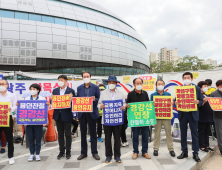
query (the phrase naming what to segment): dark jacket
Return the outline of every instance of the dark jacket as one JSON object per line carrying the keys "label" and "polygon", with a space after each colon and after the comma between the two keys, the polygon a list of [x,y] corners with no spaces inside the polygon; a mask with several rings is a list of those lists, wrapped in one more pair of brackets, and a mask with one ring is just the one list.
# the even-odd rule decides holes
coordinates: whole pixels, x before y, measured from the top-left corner
{"label": "dark jacket", "polygon": [[[99,114],[97,106],[99,98],[100,98],[100,91],[98,86],[92,83],[90,83],[90,88],[89,93],[90,97],[95,96],[95,101],[93,101],[93,112],[89,113],[85,113],[87,114],[91,114],[91,116],[94,120],[99,118],[100,115]],[[77,97],[86,97],[84,96],[85,94],[85,85],[83,84],[79,86],[78,85],[77,92]],[[82,112],[79,112],[78,114],[78,118],[79,120],[82,116]]]}
{"label": "dark jacket", "polygon": [[[56,121],[58,120],[59,116],[60,113],[61,115],[61,117],[63,121],[72,121],[73,117],[73,115],[71,109],[72,108],[68,108],[66,109],[54,109],[53,119]],[[75,95],[75,91],[71,88],[67,86],[67,88],[64,94],[68,94],[72,93],[74,97]],[[60,86],[59,88],[55,88],[52,93],[54,95],[60,95]]]}
{"label": "dark jacket", "polygon": [[[212,123],[213,121],[212,119],[213,115],[213,111],[210,106],[208,100],[205,104],[199,107],[199,122],[204,123]],[[203,93],[204,98],[206,97],[210,97],[208,96],[204,94]]]}
{"label": "dark jacket", "polygon": [[[217,90],[213,92],[212,92],[210,96],[211,97],[217,97],[222,98],[222,92],[221,92]],[[213,114],[214,118],[222,119],[222,111],[214,111],[214,116]]]}

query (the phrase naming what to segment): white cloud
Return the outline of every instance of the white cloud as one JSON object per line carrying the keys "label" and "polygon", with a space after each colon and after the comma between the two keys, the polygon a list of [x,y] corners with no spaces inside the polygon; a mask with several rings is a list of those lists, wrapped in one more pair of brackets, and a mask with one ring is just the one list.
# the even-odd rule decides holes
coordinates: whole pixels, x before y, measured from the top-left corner
{"label": "white cloud", "polygon": [[166,47],[169,49],[177,48],[180,56],[190,55],[205,59],[210,58],[218,60],[218,64],[222,62],[222,13],[221,6],[222,8],[222,1],[218,0],[93,0],[93,1],[114,13],[122,18],[133,27],[135,28],[147,46],[148,52],[152,51],[156,53],[160,51],[160,48]]}

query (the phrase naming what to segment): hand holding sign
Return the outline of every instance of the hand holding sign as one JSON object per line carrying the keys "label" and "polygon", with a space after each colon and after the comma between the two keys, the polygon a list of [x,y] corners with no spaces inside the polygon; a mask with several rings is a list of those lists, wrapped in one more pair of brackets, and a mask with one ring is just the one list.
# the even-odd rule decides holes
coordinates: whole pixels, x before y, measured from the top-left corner
{"label": "hand holding sign", "polygon": [[100,107],[101,111],[104,107],[105,109],[105,105],[103,104],[101,104]]}
{"label": "hand holding sign", "polygon": [[92,100],[95,101],[95,96],[92,96]]}

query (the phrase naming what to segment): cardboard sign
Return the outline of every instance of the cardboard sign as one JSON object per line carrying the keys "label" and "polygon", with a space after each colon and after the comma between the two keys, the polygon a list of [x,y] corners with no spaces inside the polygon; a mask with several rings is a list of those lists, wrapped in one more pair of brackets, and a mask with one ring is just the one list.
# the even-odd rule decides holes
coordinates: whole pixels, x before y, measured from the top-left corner
{"label": "cardboard sign", "polygon": [[72,100],[73,100],[72,105],[72,112],[93,112],[93,102],[92,97],[73,97]]}
{"label": "cardboard sign", "polygon": [[143,90],[148,91],[153,91],[155,88],[155,83],[156,79],[151,76],[140,76],[139,78],[143,79]]}
{"label": "cardboard sign", "polygon": [[173,115],[173,107],[171,103],[172,103],[173,99],[173,97],[171,96],[153,96],[153,99],[155,103],[155,111],[156,119],[172,119]]}
{"label": "cardboard sign", "polygon": [[66,95],[53,95],[52,104],[52,109],[60,109],[71,108],[71,99],[70,94]]}
{"label": "cardboard sign", "polygon": [[179,104],[177,106],[178,111],[190,112],[191,111],[197,111],[197,104],[192,103],[196,100],[196,90],[195,86],[178,86],[176,87],[175,88],[176,100]]}
{"label": "cardboard sign", "polygon": [[17,102],[19,103],[19,104],[17,108],[17,124],[22,125],[40,125],[47,124],[48,115],[48,111],[47,100],[21,100]]}
{"label": "cardboard sign", "polygon": [[10,111],[9,113],[8,108],[10,108],[10,102],[0,102],[0,127],[9,127],[10,125],[10,120],[9,122],[10,116]]}
{"label": "cardboard sign", "polygon": [[155,109],[153,105],[153,102],[138,102],[134,103],[129,103],[130,107],[127,109],[128,117],[128,122],[129,127],[137,127],[146,126],[155,125],[156,123]]}
{"label": "cardboard sign", "polygon": [[222,111],[222,105],[221,98],[212,97],[208,97],[208,101],[210,105],[212,110],[215,111]]}

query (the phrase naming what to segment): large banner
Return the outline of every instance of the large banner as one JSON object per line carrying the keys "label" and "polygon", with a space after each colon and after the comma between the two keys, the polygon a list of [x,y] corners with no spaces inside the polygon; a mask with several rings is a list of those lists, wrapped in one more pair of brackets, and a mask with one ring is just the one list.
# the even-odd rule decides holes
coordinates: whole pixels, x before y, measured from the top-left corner
{"label": "large banner", "polygon": [[71,106],[71,98],[70,94],[66,95],[53,95],[52,104],[52,109],[63,109],[70,108]]}
{"label": "large banner", "polygon": [[38,125],[47,124],[48,112],[47,100],[20,100],[18,101],[19,105],[17,107],[17,124],[20,125]]}
{"label": "large banner", "polygon": [[155,111],[156,119],[172,119],[173,115],[173,105],[172,107],[173,97],[171,96],[155,96],[154,95],[153,100],[155,103]]}
{"label": "large banner", "polygon": [[195,86],[182,86],[178,87],[175,87],[176,100],[179,104],[177,105],[177,109],[180,111],[188,112],[193,111],[197,111],[197,104],[194,104],[194,100],[196,100],[196,90]]}
{"label": "large banner", "polygon": [[122,109],[121,111],[121,106],[123,106],[123,100],[106,100],[104,101],[103,102],[104,106],[105,104],[105,109],[104,107],[103,112],[104,125],[109,126],[113,126],[122,125],[124,122],[124,114]]}
{"label": "large banner", "polygon": [[154,125],[156,124],[155,107],[153,106],[153,102],[138,102],[136,103],[129,103],[130,107],[127,109],[128,117],[129,127],[134,127],[147,126]]}
{"label": "large banner", "polygon": [[10,102],[0,102],[0,127],[9,127],[10,125],[10,120],[9,122],[10,116],[10,111],[9,113],[8,108],[10,108]]}
{"label": "large banner", "polygon": [[93,102],[92,97],[73,97],[72,100],[72,112],[93,112]]}
{"label": "large banner", "polygon": [[207,98],[212,110],[215,111],[222,111],[222,105],[221,98],[211,97],[209,97]]}

